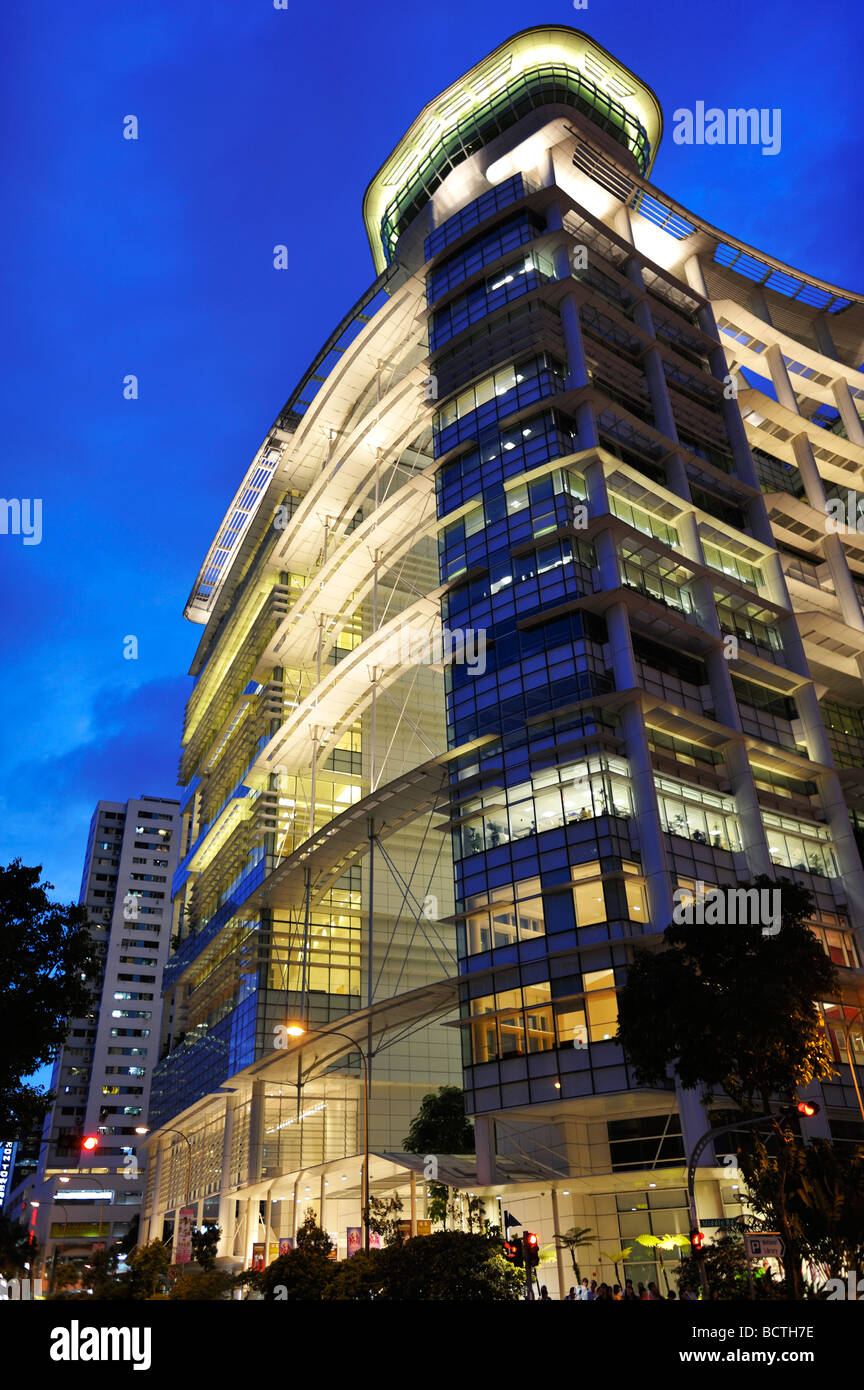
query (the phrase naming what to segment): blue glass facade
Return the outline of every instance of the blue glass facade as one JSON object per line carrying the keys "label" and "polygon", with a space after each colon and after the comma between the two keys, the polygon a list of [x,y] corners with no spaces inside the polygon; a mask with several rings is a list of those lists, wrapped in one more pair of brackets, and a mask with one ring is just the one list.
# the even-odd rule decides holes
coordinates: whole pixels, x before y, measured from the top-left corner
{"label": "blue glass facade", "polygon": [[[469,1108],[475,1115],[516,1113],[634,1089],[617,1042],[617,1000],[635,941],[666,927],[674,889],[696,881],[733,884],[751,872],[792,870],[825,908],[842,900],[840,857],[860,873],[853,845],[820,815],[800,816],[800,791],[808,785],[811,808],[830,792],[787,767],[781,797],[798,797],[798,819],[767,794],[771,746],[818,761],[823,750],[804,680],[794,695],[765,673],[718,657],[719,640],[729,632],[765,661],[783,661],[789,618],[766,551],[770,532],[735,404],[721,388],[725,366],[705,299],[674,275],[664,275],[560,188],[543,192],[519,175],[497,204],[486,193],[435,228],[425,242],[430,362],[440,395],[433,424],[443,624],[485,635],[485,669],[453,664],[445,674],[449,747],[470,748],[451,770],[451,823],[462,973],[463,1056]],[[681,1162],[682,1140],[666,1131],[662,1162]],[[749,763],[742,758],[741,738],[757,741]],[[647,1114],[634,1124],[653,1134],[658,1119]],[[624,1141],[609,1120],[610,1154]]]}

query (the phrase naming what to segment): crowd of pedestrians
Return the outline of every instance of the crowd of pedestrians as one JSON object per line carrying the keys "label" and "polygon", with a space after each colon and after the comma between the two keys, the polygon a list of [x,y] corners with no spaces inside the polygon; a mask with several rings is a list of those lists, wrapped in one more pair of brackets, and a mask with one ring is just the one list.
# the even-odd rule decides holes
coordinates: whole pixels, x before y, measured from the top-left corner
{"label": "crowd of pedestrians", "polygon": [[[594,1280],[589,1281],[586,1276],[579,1284],[572,1286],[565,1297],[565,1301],[675,1301],[698,1301],[698,1294],[689,1283],[682,1284],[678,1293],[671,1289],[664,1297],[655,1282],[650,1282],[646,1285],[639,1281],[635,1289],[632,1280],[627,1279],[623,1287],[618,1283],[612,1285]],[[545,1286],[540,1289],[539,1301],[550,1301],[548,1291]],[[716,1292],[711,1296],[714,1302],[719,1296]]]}

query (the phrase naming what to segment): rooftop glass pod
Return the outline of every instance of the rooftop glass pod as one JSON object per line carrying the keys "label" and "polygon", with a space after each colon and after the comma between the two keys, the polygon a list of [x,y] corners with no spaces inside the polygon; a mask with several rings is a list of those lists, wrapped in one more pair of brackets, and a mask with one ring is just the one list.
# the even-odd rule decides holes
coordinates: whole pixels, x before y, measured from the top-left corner
{"label": "rooftop glass pod", "polygon": [[453,169],[534,109],[551,104],[566,104],[581,112],[635,156],[643,177],[647,173],[651,160],[651,145],[647,132],[641,123],[622,106],[576,69],[557,64],[545,64],[518,75],[490,100],[469,112],[431,150],[406,184],[386,208],[381,219],[381,240],[387,262],[392,262],[398,238]]}

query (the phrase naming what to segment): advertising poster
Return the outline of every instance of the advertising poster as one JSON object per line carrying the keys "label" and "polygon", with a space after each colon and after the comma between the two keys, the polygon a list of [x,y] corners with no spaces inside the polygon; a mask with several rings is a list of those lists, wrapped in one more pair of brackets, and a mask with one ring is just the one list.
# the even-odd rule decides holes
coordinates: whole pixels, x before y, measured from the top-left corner
{"label": "advertising poster", "polygon": [[189,1206],[179,1209],[174,1245],[173,1262],[177,1264],[190,1262],[192,1257],[192,1235],[195,1216],[195,1210]]}

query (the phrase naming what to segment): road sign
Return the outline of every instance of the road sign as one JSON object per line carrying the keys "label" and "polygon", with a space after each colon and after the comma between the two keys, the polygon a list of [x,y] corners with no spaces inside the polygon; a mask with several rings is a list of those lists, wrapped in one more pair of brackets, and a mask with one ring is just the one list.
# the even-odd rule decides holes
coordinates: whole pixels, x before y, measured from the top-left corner
{"label": "road sign", "polygon": [[700,1222],[701,1226],[707,1228],[734,1228],[740,1225],[741,1217],[725,1217],[714,1219],[705,1219]]}
{"label": "road sign", "polygon": [[757,1259],[770,1258],[781,1259],[784,1251],[784,1243],[778,1233],[762,1233],[744,1236],[747,1259]]}

